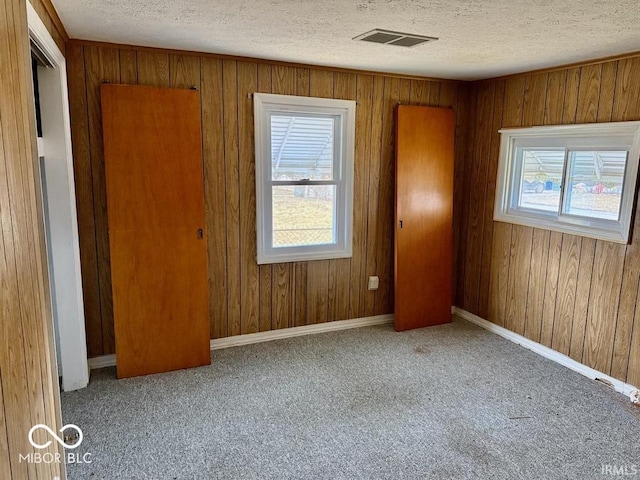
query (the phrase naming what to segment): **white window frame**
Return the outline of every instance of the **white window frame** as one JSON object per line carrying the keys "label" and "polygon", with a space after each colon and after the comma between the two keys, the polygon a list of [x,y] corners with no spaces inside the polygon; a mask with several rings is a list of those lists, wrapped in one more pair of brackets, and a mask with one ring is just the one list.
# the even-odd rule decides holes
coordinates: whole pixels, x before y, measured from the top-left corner
{"label": "white window frame", "polygon": [[[640,153],[640,121],[623,122],[500,129],[501,141],[494,214],[494,220],[539,228],[620,243],[628,243],[633,214]],[[569,151],[586,149],[607,150],[625,150],[629,152],[624,177],[619,220],[616,221],[563,213],[567,195]],[[519,190],[521,186],[521,167],[517,152],[517,148],[557,148],[565,150],[563,173],[560,195],[559,213],[519,207]]]}
{"label": "white window frame", "polygon": [[[257,264],[265,264],[345,258],[352,257],[353,191],[355,136],[355,112],[356,102],[347,100],[254,93],[254,102],[256,181]],[[271,137],[270,118],[273,113],[320,115],[331,115],[338,119],[334,136],[334,179],[330,181],[312,180],[288,181],[284,182],[272,180]],[[272,194],[272,187],[277,184],[313,186],[314,185],[336,185],[336,196],[335,243],[305,246],[273,247]]]}

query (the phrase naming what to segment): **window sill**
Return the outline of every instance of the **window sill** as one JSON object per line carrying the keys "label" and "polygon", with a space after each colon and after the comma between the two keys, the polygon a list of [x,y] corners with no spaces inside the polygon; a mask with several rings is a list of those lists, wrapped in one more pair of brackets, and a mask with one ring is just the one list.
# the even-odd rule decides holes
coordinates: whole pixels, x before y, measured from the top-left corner
{"label": "window sill", "polygon": [[257,260],[258,265],[298,262],[326,260],[350,258],[352,257],[352,251],[346,252],[326,252],[310,253],[306,252],[298,253],[290,253],[262,255],[258,255]]}
{"label": "window sill", "polygon": [[623,233],[624,227],[620,224],[619,230],[603,229],[596,226],[587,226],[561,221],[555,219],[535,218],[527,216],[496,212],[494,215],[494,221],[518,225],[547,230],[600,240],[616,243],[624,244],[628,243],[629,236]]}

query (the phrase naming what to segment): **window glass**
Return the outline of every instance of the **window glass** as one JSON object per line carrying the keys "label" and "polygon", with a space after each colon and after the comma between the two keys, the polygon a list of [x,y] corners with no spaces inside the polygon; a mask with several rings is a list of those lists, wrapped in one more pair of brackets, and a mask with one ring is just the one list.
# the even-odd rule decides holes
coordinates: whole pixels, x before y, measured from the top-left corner
{"label": "window glass", "polygon": [[336,198],[334,185],[325,185],[317,186],[302,185],[298,186],[273,186],[273,247],[321,245],[335,243],[335,230]]}
{"label": "window glass", "polygon": [[543,149],[522,149],[522,176],[520,187],[520,196],[519,207],[539,210],[557,213],[559,210],[564,160],[564,149],[549,150]]}
{"label": "window glass", "polygon": [[569,153],[569,167],[567,200],[564,209],[564,213],[579,216],[612,220],[619,220],[626,163],[628,155],[628,151],[573,151]]}
{"label": "window glass", "polygon": [[314,116],[271,114],[271,150],[272,180],[300,180],[304,179],[321,180],[328,180],[333,179],[334,163],[334,118],[330,116]]}

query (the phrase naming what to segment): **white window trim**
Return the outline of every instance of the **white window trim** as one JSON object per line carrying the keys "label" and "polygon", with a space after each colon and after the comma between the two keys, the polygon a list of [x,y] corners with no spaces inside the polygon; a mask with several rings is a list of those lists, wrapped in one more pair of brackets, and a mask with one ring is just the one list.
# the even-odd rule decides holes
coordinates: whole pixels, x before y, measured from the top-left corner
{"label": "white window trim", "polygon": [[[355,135],[355,101],[258,93],[254,93],[254,116],[255,138],[257,252],[257,264],[266,264],[346,258],[352,257],[353,194]],[[340,179],[336,194],[338,239],[336,244],[293,247],[272,248],[271,215],[271,136],[268,130],[268,117],[271,112],[310,113],[337,115],[341,117],[341,150]]]}
{"label": "white window trim", "polygon": [[[495,199],[494,220],[620,243],[628,243],[633,214],[640,155],[640,121],[591,124],[564,125],[506,129],[499,130],[501,141]],[[554,214],[545,214],[530,210],[513,208],[514,196],[514,176],[518,168],[513,159],[519,141],[521,147],[534,146],[560,146],[577,149],[585,147],[629,148],[629,153],[623,186],[619,221],[605,220]],[[561,195],[563,199],[566,194],[563,189]],[[563,176],[563,187],[566,180]]]}

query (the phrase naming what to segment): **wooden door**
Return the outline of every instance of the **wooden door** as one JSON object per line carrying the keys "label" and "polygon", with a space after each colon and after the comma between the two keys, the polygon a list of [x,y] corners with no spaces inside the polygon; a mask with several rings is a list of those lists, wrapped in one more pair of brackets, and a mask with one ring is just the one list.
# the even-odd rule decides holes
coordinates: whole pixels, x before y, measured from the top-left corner
{"label": "wooden door", "polygon": [[207,261],[204,206],[202,147],[199,92],[189,90],[105,84],[101,86],[105,160],[105,166],[117,365],[117,373],[120,378],[210,364]]}
{"label": "wooden door", "polygon": [[452,109],[401,105],[396,108],[396,143],[395,270],[395,329],[399,331],[451,322],[452,289],[453,193],[454,143],[455,123]]}

